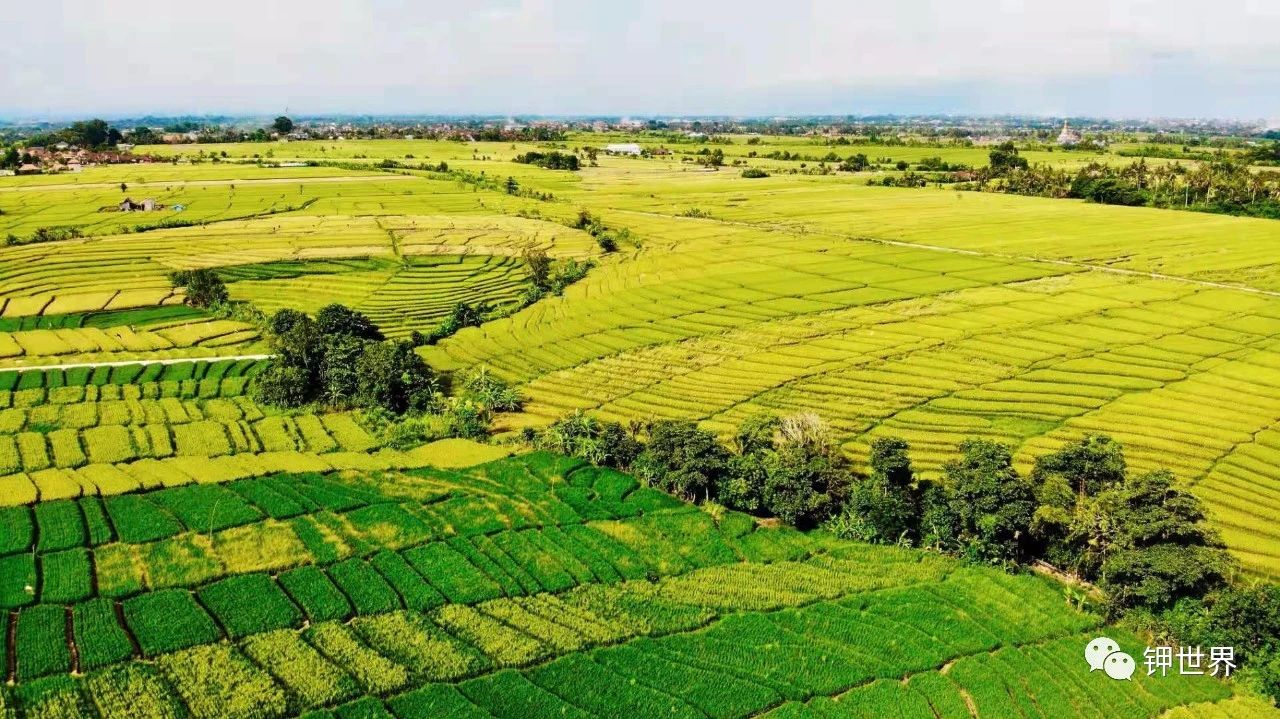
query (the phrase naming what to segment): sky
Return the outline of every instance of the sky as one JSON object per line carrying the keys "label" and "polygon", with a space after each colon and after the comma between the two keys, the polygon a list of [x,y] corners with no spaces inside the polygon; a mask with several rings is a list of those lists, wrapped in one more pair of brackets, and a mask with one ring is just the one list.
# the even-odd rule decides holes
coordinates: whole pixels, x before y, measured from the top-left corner
{"label": "sky", "polygon": [[792,0],[788,2],[745,0],[595,0],[219,0],[213,4],[133,0],[126,4],[86,0],[39,0],[5,7],[6,40],[0,46],[0,117],[34,119],[151,114],[561,114],[654,115],[949,114],[1266,119],[1280,126],[1280,3],[1273,0]]}

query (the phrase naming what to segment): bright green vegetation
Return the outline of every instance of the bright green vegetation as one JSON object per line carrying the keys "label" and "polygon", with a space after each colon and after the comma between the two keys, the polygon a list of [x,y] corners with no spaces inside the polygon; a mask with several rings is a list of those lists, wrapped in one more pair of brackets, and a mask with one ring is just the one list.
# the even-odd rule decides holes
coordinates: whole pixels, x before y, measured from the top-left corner
{"label": "bright green vegetation", "polygon": [[[23,715],[42,716],[58,707],[92,707],[85,716],[286,717],[322,709],[340,716],[630,716],[747,717],[771,710],[781,716],[823,716],[832,707],[877,714],[883,706],[934,707],[941,716],[1006,716],[1014,705],[1052,706],[1056,715],[1154,716],[1166,709],[1227,699],[1231,686],[1209,677],[1136,678],[1132,687],[1090,674],[1080,655],[1085,642],[1104,631],[1128,648],[1141,640],[1065,603],[1049,580],[971,567],[936,554],[842,541],[824,533],[762,527],[741,514],[713,516],[614,472],[538,452],[462,470],[296,475],[138,492],[107,501],[110,526],[92,537],[94,499],[6,509],[6,556],[39,559],[38,586],[49,587],[51,559],[75,550],[96,554],[97,596],[29,604],[18,610],[9,700]],[[111,555],[123,552],[139,575],[130,589],[103,580],[122,571]]]}

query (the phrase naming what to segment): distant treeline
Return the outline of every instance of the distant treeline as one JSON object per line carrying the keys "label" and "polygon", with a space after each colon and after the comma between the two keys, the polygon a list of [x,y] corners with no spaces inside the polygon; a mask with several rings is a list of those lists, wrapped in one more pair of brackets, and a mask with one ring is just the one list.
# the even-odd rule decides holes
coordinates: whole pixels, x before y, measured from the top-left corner
{"label": "distant treeline", "polygon": [[1280,143],[1255,149],[1240,159],[1216,154],[1213,160],[1189,165],[1174,163],[1147,163],[1144,158],[1122,166],[1093,163],[1074,171],[1041,164],[1030,165],[1010,143],[993,149],[989,166],[980,170],[972,181],[958,185],[960,189],[1000,192],[1033,196],[1082,199],[1104,204],[1166,208],[1280,219],[1280,171],[1255,171],[1249,164],[1280,161]]}

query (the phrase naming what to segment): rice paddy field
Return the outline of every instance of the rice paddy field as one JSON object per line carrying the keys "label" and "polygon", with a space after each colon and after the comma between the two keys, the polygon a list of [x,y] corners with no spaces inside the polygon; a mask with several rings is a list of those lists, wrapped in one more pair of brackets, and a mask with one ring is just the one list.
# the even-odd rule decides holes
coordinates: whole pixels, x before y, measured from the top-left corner
{"label": "rice paddy field", "polygon": [[0,565],[28,588],[5,586],[0,603],[8,612],[5,703],[24,716],[177,717],[351,717],[884,716],[1011,716],[1041,705],[1056,715],[1154,716],[1173,708],[1212,714],[1236,705],[1228,685],[1209,677],[1136,677],[1133,686],[1089,674],[1080,650],[1101,629],[1099,618],[1064,605],[1058,588],[1045,579],[970,568],[934,554],[853,544],[824,535],[761,527],[744,514],[711,515],[639,485],[627,475],[537,453],[453,470],[286,472],[225,482],[153,487],[118,495],[56,499],[0,510]]}
{"label": "rice paddy field", "polygon": [[[875,547],[760,525],[745,515],[708,513],[641,486],[630,477],[540,452],[513,456],[507,445],[448,440],[408,450],[387,449],[353,412],[282,411],[256,403],[248,389],[270,351],[256,326],[186,307],[167,277],[175,269],[214,268],[236,298],[268,311],[343,303],[367,314],[392,338],[429,330],[460,300],[509,313],[418,351],[443,372],[483,366],[515,384],[528,401],[502,428],[543,424],[579,408],[618,421],[689,418],[726,435],[754,411],[818,411],[859,464],[876,436],[908,438],[917,467],[933,475],[962,439],[980,435],[1012,444],[1021,465],[1089,431],[1118,437],[1135,469],[1169,467],[1208,503],[1214,524],[1248,573],[1280,577],[1280,274],[1280,225],[1270,221],[955,191],[869,187],[860,175],[741,177],[738,169],[703,170],[676,154],[647,159],[605,157],[573,174],[509,162],[537,145],[409,140],[157,147],[158,153],[226,155],[226,160],[92,168],[73,175],[0,178],[0,232],[20,239],[0,249],[0,668],[0,717],[650,717],[1254,717],[1273,711],[1211,677],[1135,677],[1132,685],[1090,675],[1080,656],[1086,641],[1104,632],[1140,656],[1140,640],[1072,606],[1051,580],[970,567],[931,553]],[[516,311],[530,278],[520,256],[529,247],[594,266],[578,283]],[[610,254],[572,223],[582,209],[631,238]],[[463,175],[375,167],[381,160],[446,162]],[[790,141],[750,146],[740,137],[732,153],[823,150]],[[105,211],[127,195],[169,205],[156,213]],[[40,227],[78,227],[82,238],[25,243]],[[474,182],[479,173],[541,196],[510,195]],[[273,162],[342,160],[342,166],[268,166]],[[574,136],[567,148],[606,139]]]}

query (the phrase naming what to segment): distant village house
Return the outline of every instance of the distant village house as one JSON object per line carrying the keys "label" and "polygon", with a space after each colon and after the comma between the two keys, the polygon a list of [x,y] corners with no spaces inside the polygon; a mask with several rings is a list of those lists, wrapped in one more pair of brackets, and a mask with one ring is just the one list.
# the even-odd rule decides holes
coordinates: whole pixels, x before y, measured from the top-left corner
{"label": "distant village house", "polygon": [[149,212],[163,209],[163,205],[158,203],[152,198],[146,198],[140,202],[133,201],[129,198],[126,198],[118,204],[118,210],[122,212],[127,212],[140,211]]}

